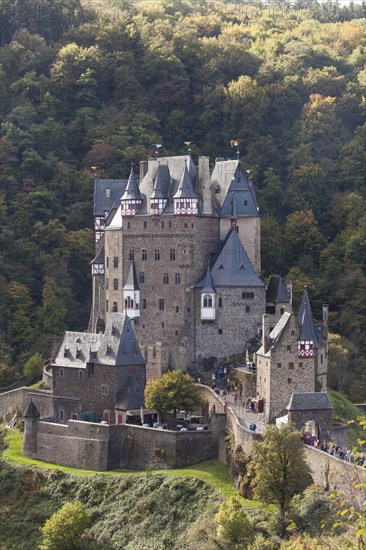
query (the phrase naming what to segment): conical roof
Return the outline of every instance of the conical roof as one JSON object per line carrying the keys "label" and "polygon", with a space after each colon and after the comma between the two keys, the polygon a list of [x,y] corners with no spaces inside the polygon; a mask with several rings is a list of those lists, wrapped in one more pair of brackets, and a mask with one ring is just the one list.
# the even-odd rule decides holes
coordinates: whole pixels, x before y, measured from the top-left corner
{"label": "conical roof", "polygon": [[150,196],[151,199],[166,199],[169,197],[170,177],[169,167],[166,163],[165,165],[159,163],[156,174],[153,191]]}
{"label": "conical roof", "polygon": [[116,357],[115,362],[116,366],[137,365],[145,364],[145,361],[142,355],[133,329],[130,322],[129,318],[125,315],[123,322],[121,334],[118,346],[116,352]]}
{"label": "conical roof", "polygon": [[121,200],[129,200],[133,199],[142,201],[142,197],[139,190],[139,186],[138,181],[135,175],[134,170],[133,163],[131,166],[131,171],[128,180],[126,188],[121,198]]}
{"label": "conical roof", "polygon": [[304,341],[313,341],[314,343],[318,343],[317,333],[316,332],[313,317],[310,303],[308,295],[307,288],[305,287],[299,311],[297,317],[297,321],[300,326],[301,331],[300,332],[299,340]]}
{"label": "conical roof", "polygon": [[24,415],[25,418],[28,417],[36,418],[40,417],[40,414],[38,410],[32,400],[30,400],[28,404],[25,412]]}
{"label": "conical roof", "polygon": [[197,198],[197,195],[194,190],[190,174],[186,162],[184,168],[176,194],[175,193],[174,198]]}
{"label": "conical roof", "polygon": [[105,253],[104,246],[98,253],[95,257],[91,262],[92,265],[104,265],[105,261]]}
{"label": "conical roof", "polygon": [[139,290],[139,285],[136,272],[135,263],[131,262],[130,268],[128,274],[125,285],[124,284],[123,290]]}
{"label": "conical roof", "polygon": [[223,204],[220,213],[221,216],[231,216],[232,212],[232,193],[235,192],[235,208],[237,217],[254,216],[259,216],[259,211],[254,190],[252,184],[248,179],[242,168],[241,163],[238,161],[236,168]]}
{"label": "conical roof", "polygon": [[213,283],[211,273],[210,267],[208,267],[206,273],[203,286],[202,293],[214,293],[215,291],[213,287]]}
{"label": "conical roof", "polygon": [[223,244],[220,252],[211,270],[212,280],[214,287],[223,286],[246,287],[265,287],[264,283],[259,279],[238,236],[236,231],[231,229]]}
{"label": "conical roof", "polygon": [[289,303],[290,299],[284,285],[281,277],[276,275],[272,276],[269,282],[266,295],[266,301],[276,303]]}

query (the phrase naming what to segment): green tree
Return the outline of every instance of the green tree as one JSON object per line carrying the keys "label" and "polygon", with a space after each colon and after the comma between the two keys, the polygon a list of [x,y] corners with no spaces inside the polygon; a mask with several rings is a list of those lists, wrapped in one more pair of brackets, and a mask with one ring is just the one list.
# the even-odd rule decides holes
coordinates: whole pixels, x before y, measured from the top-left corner
{"label": "green tree", "polygon": [[289,424],[284,424],[279,428],[270,425],[265,433],[262,441],[252,443],[252,461],[249,468],[253,476],[253,493],[256,498],[265,502],[278,504],[279,509],[281,534],[284,535],[286,524],[286,512],[292,497],[297,493],[305,489],[308,484],[310,475],[308,466],[305,460],[301,439],[301,434]]}
{"label": "green tree", "polygon": [[225,501],[221,504],[218,512],[215,517],[215,522],[217,526],[217,536],[221,539],[230,542],[230,548],[237,550],[245,550],[253,540],[254,534],[254,529],[242,505],[239,497],[235,496]]}
{"label": "green tree", "polygon": [[194,381],[190,376],[179,371],[174,371],[163,374],[159,379],[148,381],[145,390],[145,404],[148,408],[155,409],[160,412],[165,412],[173,410],[175,415],[178,410],[183,410],[189,412],[193,411],[200,407],[203,403],[199,390]]}
{"label": "green tree", "polygon": [[47,520],[41,530],[43,537],[43,542],[40,547],[40,550],[77,550],[82,548],[82,541],[81,536],[88,527],[90,523],[90,518],[83,504],[78,501],[66,503]]}
{"label": "green tree", "polygon": [[38,353],[32,355],[25,364],[24,367],[24,375],[29,377],[34,378],[42,376],[43,366],[45,362],[42,356]]}

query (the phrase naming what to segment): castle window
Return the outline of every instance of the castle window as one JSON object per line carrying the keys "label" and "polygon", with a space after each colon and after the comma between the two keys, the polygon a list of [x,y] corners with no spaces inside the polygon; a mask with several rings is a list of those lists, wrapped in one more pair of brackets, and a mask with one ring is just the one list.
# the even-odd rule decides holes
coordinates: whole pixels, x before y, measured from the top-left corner
{"label": "castle window", "polygon": [[176,252],[175,248],[171,248],[170,251],[170,259],[171,261],[175,261],[176,259]]}
{"label": "castle window", "polygon": [[147,229],[147,221],[144,221],[143,224],[143,228],[146,229]]}
{"label": "castle window", "polygon": [[108,269],[109,266],[109,257],[107,257],[106,260],[106,265]]}
{"label": "castle window", "polygon": [[59,417],[62,422],[64,419],[64,412],[61,408],[59,411]]}
{"label": "castle window", "polygon": [[285,310],[285,308],[283,307],[280,308],[280,313],[281,315],[284,314]]}
{"label": "castle window", "polygon": [[203,300],[203,307],[206,308],[211,308],[213,304],[212,300],[212,296],[208,294],[205,294]]}
{"label": "castle window", "polygon": [[142,307],[143,309],[147,309],[147,303],[146,298],[143,298],[142,303]]}
{"label": "castle window", "polygon": [[218,307],[223,307],[223,301],[222,297],[219,297],[218,300]]}
{"label": "castle window", "polygon": [[113,282],[113,286],[114,290],[118,290],[118,279],[114,278]]}
{"label": "castle window", "polygon": [[130,229],[131,228],[131,224],[129,220],[127,223],[127,228]]}
{"label": "castle window", "polygon": [[64,377],[64,369],[61,368],[60,371],[60,377]]}
{"label": "castle window", "polygon": [[218,330],[218,334],[221,335],[223,334],[223,332],[221,328],[219,329]]}
{"label": "castle window", "polygon": [[169,284],[169,275],[168,273],[164,273],[163,276],[163,284]]}
{"label": "castle window", "polygon": [[89,364],[88,367],[88,375],[89,377],[93,377],[94,375],[94,364]]}
{"label": "castle window", "polygon": [[293,362],[289,362],[289,369],[293,370],[294,368],[294,363]]}
{"label": "castle window", "polygon": [[83,377],[83,371],[79,370],[79,378],[82,379]]}
{"label": "castle window", "polygon": [[250,306],[246,305],[245,307],[245,311],[246,313],[250,313]]}
{"label": "castle window", "polygon": [[164,229],[164,221],[162,221],[161,224],[161,228]]}
{"label": "castle window", "polygon": [[172,223],[173,222],[169,221],[169,228],[172,228]]}
{"label": "castle window", "polygon": [[246,205],[247,207],[248,202],[246,199],[244,202],[245,207]]}
{"label": "castle window", "polygon": [[113,312],[118,312],[118,306],[117,302],[113,302]]}
{"label": "castle window", "polygon": [[179,335],[178,334],[178,330],[175,330],[175,336]]}
{"label": "castle window", "polygon": [[129,250],[129,260],[132,261],[134,260],[134,250]]}
{"label": "castle window", "polygon": [[291,352],[291,345],[287,345],[287,351],[290,352]]}
{"label": "castle window", "polygon": [[110,198],[111,196],[111,189],[107,187],[106,189],[105,187],[105,196],[106,198]]}
{"label": "castle window", "polygon": [[180,284],[181,282],[181,280],[180,273],[175,273],[175,284]]}
{"label": "castle window", "polygon": [[109,302],[110,301],[106,300],[106,312],[108,312],[109,308]]}
{"label": "castle window", "polygon": [[143,270],[141,273],[140,271],[139,277],[139,281],[140,283],[144,283],[145,282],[145,278]]}
{"label": "castle window", "polygon": [[192,223],[191,222],[191,227],[194,228],[194,224]]}
{"label": "castle window", "polygon": [[239,233],[239,226],[236,226],[236,232]]}
{"label": "castle window", "polygon": [[105,284],[107,291],[109,287],[109,280],[110,279],[106,278],[106,286]]}
{"label": "castle window", "polygon": [[303,367],[303,363],[301,361],[299,364],[299,368],[302,368]]}
{"label": "castle window", "polygon": [[292,379],[290,378],[288,378],[288,384],[291,384],[292,383]]}
{"label": "castle window", "polygon": [[188,224],[186,223],[184,223],[184,227],[187,228],[188,226]]}
{"label": "castle window", "polygon": [[101,387],[101,394],[104,395],[108,395],[108,387],[109,386],[103,385]]}
{"label": "castle window", "polygon": [[165,323],[161,323],[161,326],[163,329],[165,325],[163,324]]}
{"label": "castle window", "polygon": [[179,306],[176,306],[176,313],[179,313]]}
{"label": "castle window", "polygon": [[320,357],[321,361],[320,361],[322,365],[323,363],[323,356],[321,353],[321,359]]}
{"label": "castle window", "polygon": [[127,297],[125,300],[125,309],[133,309],[134,307],[134,302],[132,298],[131,297]]}
{"label": "castle window", "polygon": [[190,313],[191,310],[189,306],[187,309],[187,313]]}
{"label": "castle window", "polygon": [[147,251],[146,249],[142,249],[141,252],[141,257],[142,261],[146,261],[147,259]]}
{"label": "castle window", "polygon": [[159,298],[159,309],[160,311],[164,311],[165,307],[164,299],[163,298]]}
{"label": "castle window", "polygon": [[291,332],[291,336],[295,336],[295,332],[293,329]]}
{"label": "castle window", "polygon": [[277,367],[280,368],[282,367],[280,366],[282,366],[280,362],[278,364],[277,362]]}
{"label": "castle window", "polygon": [[254,292],[242,292],[242,299],[254,299]]}
{"label": "castle window", "polygon": [[155,249],[155,261],[159,261],[160,259],[160,249]]}

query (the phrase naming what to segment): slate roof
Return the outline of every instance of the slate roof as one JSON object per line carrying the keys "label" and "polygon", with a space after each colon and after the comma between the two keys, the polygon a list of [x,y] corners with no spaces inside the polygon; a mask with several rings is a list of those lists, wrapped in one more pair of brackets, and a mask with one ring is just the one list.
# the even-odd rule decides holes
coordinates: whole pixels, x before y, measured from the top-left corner
{"label": "slate roof", "polygon": [[123,290],[139,290],[139,283],[137,277],[136,271],[135,262],[131,262],[131,264],[127,277],[126,282],[123,288]]}
{"label": "slate roof", "polygon": [[286,408],[289,411],[324,410],[330,410],[333,408],[329,400],[328,396],[326,392],[311,392],[307,393],[293,393],[290,399],[290,401]]}
{"label": "slate roof", "polygon": [[[94,216],[104,216],[106,211],[109,213],[120,199],[125,190],[127,183],[127,179],[96,179],[94,186],[94,207],[93,212]],[[110,197],[106,197],[106,189],[110,189]]]}
{"label": "slate roof", "polygon": [[211,273],[210,267],[208,267],[206,273],[203,286],[202,293],[214,293],[215,291],[213,287],[213,283]]}
{"label": "slate roof", "polygon": [[171,180],[169,168],[169,164],[163,164],[159,163],[158,166],[155,179],[153,191],[152,192],[150,198],[161,199],[169,199],[169,193],[171,185]]}
{"label": "slate roof", "polygon": [[270,356],[270,346],[276,346],[280,337],[288,322],[292,314],[288,312],[284,312],[270,333],[268,347],[267,351],[264,350],[262,345],[257,352],[257,354]]}
{"label": "slate roof", "polygon": [[[259,279],[235,230],[231,229],[228,234],[215,261],[211,269],[212,282],[214,287],[265,287],[264,283]],[[196,286],[200,287],[204,285],[203,278]]]}
{"label": "slate roof", "polygon": [[220,216],[230,216],[232,208],[232,193],[235,192],[235,201],[236,213],[238,217],[253,216],[259,216],[259,210],[254,190],[251,181],[249,181],[243,170],[240,162],[236,160],[236,167],[222,206],[219,212]]}
{"label": "slate roof", "polygon": [[186,164],[185,164],[182,175],[180,179],[178,188],[174,196],[175,199],[180,198],[197,198],[197,193],[195,192],[192,180]]}
{"label": "slate roof", "polygon": [[232,192],[231,207],[231,214],[230,216],[231,220],[237,220],[238,218],[237,210],[236,205],[236,201],[235,192]]}
{"label": "slate roof", "polygon": [[299,325],[301,330],[299,340],[306,341],[313,341],[315,347],[321,346],[321,343],[318,330],[316,330],[314,322],[310,303],[308,295],[307,288],[305,287],[299,311],[297,317],[297,321]]}
{"label": "slate roof", "polygon": [[145,384],[143,383],[137,378],[133,376],[129,376],[127,383],[123,387],[117,396],[115,408],[123,410],[140,409],[144,404],[144,392]]}
{"label": "slate roof", "polygon": [[65,332],[59,347],[53,364],[57,366],[80,368],[86,368],[87,362],[94,362],[100,364],[106,364],[118,366],[139,365],[145,364],[137,341],[132,327],[128,317],[121,313],[111,313],[108,319],[106,329],[104,334],[99,334],[84,332]]}
{"label": "slate roof", "polygon": [[95,257],[91,262],[92,265],[104,265],[105,261],[105,253],[104,246],[98,253]]}
{"label": "slate roof", "polygon": [[266,301],[274,303],[289,303],[290,299],[280,276],[272,276],[269,282],[266,295]]}
{"label": "slate roof", "polygon": [[26,417],[30,417],[35,418],[40,417],[40,414],[38,410],[32,400],[30,400],[25,411],[24,415],[25,419]]}
{"label": "slate roof", "polygon": [[138,200],[142,200],[142,197],[140,193],[138,180],[135,175],[134,170],[133,164],[132,163],[131,170],[125,190],[122,196],[121,195],[121,200],[128,200],[133,199]]}

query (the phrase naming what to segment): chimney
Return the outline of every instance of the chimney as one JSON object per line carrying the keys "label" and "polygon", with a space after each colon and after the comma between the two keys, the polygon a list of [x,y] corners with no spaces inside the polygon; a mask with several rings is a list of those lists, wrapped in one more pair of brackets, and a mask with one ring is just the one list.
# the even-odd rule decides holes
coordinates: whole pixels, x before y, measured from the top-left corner
{"label": "chimney", "polygon": [[211,181],[210,169],[209,164],[209,157],[205,156],[200,156],[198,160],[199,184],[199,193],[202,198],[202,208],[204,214],[213,214],[212,204]]}
{"label": "chimney", "polygon": [[329,312],[329,308],[328,304],[323,304],[322,308],[323,312],[323,337],[325,344],[325,351],[327,357],[328,351],[328,332]]}
{"label": "chimney", "polygon": [[292,310],[292,306],[293,290],[293,286],[291,281],[290,280],[287,284],[287,292],[290,302],[291,308]]}
{"label": "chimney", "polygon": [[142,161],[140,161],[140,176],[139,174],[140,179],[140,183],[147,173],[148,169],[148,161],[144,160]]}
{"label": "chimney", "polygon": [[268,350],[269,346],[269,333],[270,317],[268,314],[264,314],[262,318],[262,344],[264,352],[265,354]]}

